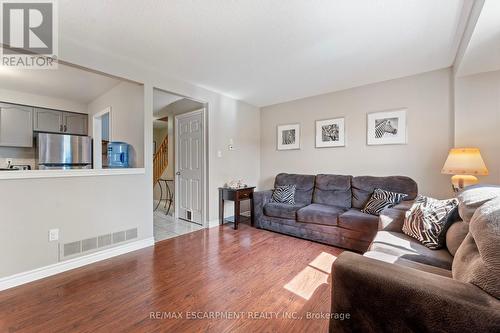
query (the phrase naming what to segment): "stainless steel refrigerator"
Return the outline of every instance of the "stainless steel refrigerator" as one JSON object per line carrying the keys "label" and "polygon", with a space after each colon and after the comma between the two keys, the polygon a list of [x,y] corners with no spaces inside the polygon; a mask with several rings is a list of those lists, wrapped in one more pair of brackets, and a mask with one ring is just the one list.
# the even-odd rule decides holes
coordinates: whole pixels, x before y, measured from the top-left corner
{"label": "stainless steel refrigerator", "polygon": [[38,133],[36,138],[37,144],[37,167],[40,169],[92,169],[92,139],[88,136],[64,135],[60,134]]}

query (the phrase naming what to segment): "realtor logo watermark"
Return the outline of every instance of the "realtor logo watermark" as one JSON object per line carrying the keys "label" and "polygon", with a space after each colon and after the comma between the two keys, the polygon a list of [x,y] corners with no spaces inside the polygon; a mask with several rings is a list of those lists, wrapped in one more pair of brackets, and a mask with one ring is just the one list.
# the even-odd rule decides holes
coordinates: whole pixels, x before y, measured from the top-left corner
{"label": "realtor logo watermark", "polygon": [[0,0],[0,16],[2,20],[0,37],[2,45],[1,52],[1,66],[14,67],[25,69],[57,69],[57,64],[58,40],[57,13],[56,0]]}

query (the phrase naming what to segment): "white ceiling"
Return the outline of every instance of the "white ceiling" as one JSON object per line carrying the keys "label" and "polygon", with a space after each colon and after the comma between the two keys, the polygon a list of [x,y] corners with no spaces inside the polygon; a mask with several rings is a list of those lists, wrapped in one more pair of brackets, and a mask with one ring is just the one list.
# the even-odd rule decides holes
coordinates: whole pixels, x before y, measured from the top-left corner
{"label": "white ceiling", "polygon": [[483,72],[500,70],[500,0],[486,0],[473,33],[470,41],[458,70],[457,75],[464,76]]}
{"label": "white ceiling", "polygon": [[119,80],[106,76],[77,68],[59,64],[57,70],[24,70],[8,68],[0,66],[0,88],[56,98],[60,98],[76,102],[87,104],[109,90],[120,82]]}
{"label": "white ceiling", "polygon": [[59,4],[59,28],[62,48],[66,39],[137,61],[173,77],[261,106],[438,69],[452,65],[460,37],[459,23],[466,0],[296,0],[220,0],[216,1],[198,0],[147,0],[143,1],[131,0],[110,1],[94,0],[61,0]]}

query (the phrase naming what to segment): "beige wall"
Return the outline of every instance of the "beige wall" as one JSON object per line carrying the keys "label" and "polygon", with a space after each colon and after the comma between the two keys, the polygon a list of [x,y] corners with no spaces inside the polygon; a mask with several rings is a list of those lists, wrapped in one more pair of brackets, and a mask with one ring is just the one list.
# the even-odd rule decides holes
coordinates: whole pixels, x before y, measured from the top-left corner
{"label": "beige wall", "polygon": [[489,176],[479,176],[480,182],[487,183],[500,184],[500,75],[500,71],[479,74],[457,78],[455,84],[455,145],[458,147],[476,147],[480,148],[482,156],[489,170]]}
{"label": "beige wall", "polygon": [[1,221],[2,229],[0,236],[0,278],[21,272],[49,265],[58,262],[58,242],[48,242],[48,229],[59,228],[60,232],[59,238],[62,244],[113,232],[125,230],[138,227],[139,239],[152,237],[152,221],[148,218],[152,211],[143,189],[144,175],[116,176],[88,177],[0,180],[0,205],[2,213]]}
{"label": "beige wall", "polygon": [[[15,180],[0,180],[0,205],[2,213],[2,224],[4,232],[0,233],[0,278],[58,262],[57,242],[48,242],[48,228],[60,228],[60,243],[137,226],[140,240],[153,237],[153,213],[152,158],[145,158],[145,175],[135,175]],[[144,98],[136,110],[136,116],[141,118],[139,122],[128,121],[134,129],[142,127],[143,151],[144,156],[152,156],[153,87],[198,99],[208,103],[209,152],[208,191],[207,205],[210,220],[216,220],[218,215],[217,188],[230,178],[242,178],[251,184],[257,184],[259,177],[259,109],[249,105],[182,81],[168,77],[140,62],[129,62],[124,58],[90,49],[78,42],[65,39],[60,41],[60,59],[85,67],[138,82],[144,83]],[[238,150],[231,152],[224,151],[231,136],[234,140]],[[222,158],[216,157],[219,149],[223,151]]]}
{"label": "beige wall", "polygon": [[143,86],[137,84],[126,82],[122,82],[90,103],[88,104],[89,122],[89,133],[92,134],[92,115],[102,111],[110,106],[111,108],[111,140],[127,142],[130,146],[129,151],[129,160],[131,167],[144,167],[144,97]]}
{"label": "beige wall", "polygon": [[[210,129],[213,134],[213,139],[210,143],[210,148],[214,161],[210,166],[213,173],[213,184],[210,189],[211,205],[211,219],[217,219],[218,209],[218,187],[222,186],[230,180],[243,180],[246,184],[256,186],[260,178],[260,145],[261,135],[259,109],[253,106],[222,96],[220,102],[221,108],[209,108],[209,112],[213,113],[210,123]],[[233,202],[228,202],[225,206],[225,216],[232,216],[234,207]],[[229,151],[228,146],[231,138],[233,141],[235,150]],[[248,203],[246,203],[241,206],[242,211],[249,210]],[[222,152],[222,158],[217,156],[218,151]]]}
{"label": "beige wall", "polygon": [[[260,115],[259,108],[250,105],[221,95],[217,100],[218,104],[208,104],[209,156],[209,179],[208,198],[210,221],[218,219],[218,187],[222,186],[231,180],[241,179],[248,184],[256,186],[259,182],[260,172]],[[168,113],[169,129],[169,163],[164,177],[174,179],[175,160],[174,156],[175,148],[174,125],[175,115],[181,113]],[[231,201],[225,204],[225,216],[233,216],[234,205]],[[231,151],[227,148],[232,138],[235,149]],[[250,210],[247,202],[242,205],[242,211]],[[158,198],[159,189],[155,188],[155,198]],[[217,157],[220,150],[222,157]]]}
{"label": "beige wall", "polygon": [[[450,101],[451,79],[451,71],[446,69],[413,76],[298,100],[262,108],[261,113],[261,180],[259,184],[261,189],[271,188],[276,174],[280,172],[319,174],[323,173],[360,175],[406,175],[418,181],[420,193],[438,197],[447,197],[451,196],[449,176],[439,174],[449,149],[453,144],[453,113]],[[407,108],[408,145],[367,146],[366,141],[367,113],[398,108]],[[346,136],[346,147],[315,149],[315,120],[326,119],[345,116]],[[276,130],[277,124],[301,123],[301,150],[276,151]]]}

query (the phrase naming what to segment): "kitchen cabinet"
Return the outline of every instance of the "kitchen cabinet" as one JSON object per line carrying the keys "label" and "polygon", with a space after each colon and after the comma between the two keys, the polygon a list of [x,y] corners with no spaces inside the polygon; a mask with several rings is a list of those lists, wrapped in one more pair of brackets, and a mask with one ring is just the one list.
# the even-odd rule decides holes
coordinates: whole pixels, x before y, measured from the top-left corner
{"label": "kitchen cabinet", "polygon": [[87,135],[88,131],[88,115],[76,113],[40,108],[34,108],[34,131],[70,134],[79,135]]}
{"label": "kitchen cabinet", "polygon": [[87,135],[87,128],[88,116],[83,114],[71,113],[63,112],[63,132],[70,134],[83,135]]}
{"label": "kitchen cabinet", "polygon": [[58,133],[63,132],[62,119],[62,112],[54,110],[38,108],[34,108],[34,131],[51,132]]}
{"label": "kitchen cabinet", "polygon": [[21,147],[33,147],[33,124],[32,120],[33,112],[33,108],[31,107],[4,103],[0,103],[0,146]]}

